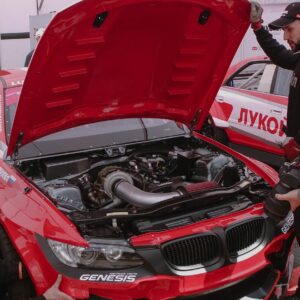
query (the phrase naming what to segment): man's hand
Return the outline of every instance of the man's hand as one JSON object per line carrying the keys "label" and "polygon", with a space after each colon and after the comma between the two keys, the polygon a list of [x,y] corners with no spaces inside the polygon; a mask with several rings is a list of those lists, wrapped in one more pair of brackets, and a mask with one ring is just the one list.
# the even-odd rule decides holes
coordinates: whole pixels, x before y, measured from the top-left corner
{"label": "man's hand", "polygon": [[256,23],[261,22],[262,18],[263,9],[261,5],[256,1],[250,1],[251,6],[250,15],[250,22],[252,23]]}
{"label": "man's hand", "polygon": [[255,1],[250,1],[251,7],[250,11],[250,15],[249,19],[251,23],[251,26],[254,31],[259,30],[262,26],[262,17],[263,9],[259,3]]}
{"label": "man's hand", "polygon": [[288,201],[291,207],[291,210],[294,211],[300,206],[300,189],[296,189],[284,194],[276,194],[275,197],[277,200],[281,200]]}
{"label": "man's hand", "polygon": [[59,289],[60,284],[62,279],[62,276],[63,275],[59,274],[56,281],[43,295],[46,299],[47,300],[74,300],[73,298],[62,292]]}
{"label": "man's hand", "polygon": [[284,154],[287,160],[292,161],[297,157],[300,155],[300,145],[298,145],[294,138],[288,137],[287,137],[282,146],[284,151]]}

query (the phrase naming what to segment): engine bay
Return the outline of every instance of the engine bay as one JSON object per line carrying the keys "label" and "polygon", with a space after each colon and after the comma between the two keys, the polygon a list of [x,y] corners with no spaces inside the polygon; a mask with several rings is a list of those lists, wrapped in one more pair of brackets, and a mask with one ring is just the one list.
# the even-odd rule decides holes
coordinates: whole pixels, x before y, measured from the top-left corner
{"label": "engine bay", "polygon": [[240,161],[210,144],[193,137],[180,137],[156,142],[107,148],[92,152],[22,162],[19,167],[20,171],[37,187],[80,227],[82,231],[96,234],[95,230],[100,230],[103,236],[103,229],[100,225],[109,225],[109,232],[120,232],[121,226],[128,235],[155,230],[161,230],[179,226],[202,219],[242,209],[254,203],[263,201],[265,193],[269,192],[269,186],[259,177],[254,174]]}

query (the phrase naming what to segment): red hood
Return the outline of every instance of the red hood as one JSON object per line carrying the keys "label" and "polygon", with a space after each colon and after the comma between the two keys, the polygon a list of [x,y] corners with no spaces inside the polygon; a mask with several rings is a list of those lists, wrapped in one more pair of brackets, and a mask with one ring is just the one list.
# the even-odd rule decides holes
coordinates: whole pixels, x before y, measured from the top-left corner
{"label": "red hood", "polygon": [[190,125],[200,124],[205,118],[207,114],[234,54],[248,27],[249,3],[245,0],[84,0],[57,14],[48,27],[41,39],[30,64],[20,98],[8,148],[8,155],[11,155],[17,142],[21,146],[48,134],[80,125],[104,120],[137,117],[149,117],[171,119]]}

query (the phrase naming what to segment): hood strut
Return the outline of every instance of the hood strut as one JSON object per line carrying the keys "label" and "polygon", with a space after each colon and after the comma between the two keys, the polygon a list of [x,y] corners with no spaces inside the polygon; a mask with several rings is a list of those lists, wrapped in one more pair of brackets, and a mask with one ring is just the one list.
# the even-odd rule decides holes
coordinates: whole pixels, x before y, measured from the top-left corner
{"label": "hood strut", "polygon": [[12,156],[15,161],[18,157],[19,151],[20,146],[21,148],[22,142],[21,144],[23,137],[23,132],[19,132],[15,145],[13,152],[13,155]]}
{"label": "hood strut", "polygon": [[200,110],[196,111],[196,112],[192,121],[191,122],[191,129],[194,130],[197,125],[199,121],[199,116],[201,112],[201,110]]}

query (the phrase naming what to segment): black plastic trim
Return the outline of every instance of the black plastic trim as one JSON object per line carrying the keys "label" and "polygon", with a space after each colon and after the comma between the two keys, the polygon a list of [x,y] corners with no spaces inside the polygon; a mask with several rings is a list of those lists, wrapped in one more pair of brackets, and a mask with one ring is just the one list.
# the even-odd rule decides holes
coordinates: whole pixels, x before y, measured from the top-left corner
{"label": "black plastic trim", "polygon": [[274,270],[271,266],[269,266],[239,282],[221,288],[216,291],[207,293],[205,295],[201,294],[189,296],[179,297],[175,299],[182,300],[186,299],[193,300],[206,300],[219,299],[234,300],[245,299],[258,300],[265,299],[268,295],[274,288],[277,281],[278,271]]}
{"label": "black plastic trim", "polygon": [[4,33],[0,34],[0,39],[3,40],[9,40],[22,39],[26,39],[30,38],[30,33],[28,32],[18,32],[16,33]]}
{"label": "black plastic trim", "polygon": [[274,167],[280,167],[285,161],[285,160],[284,156],[277,155],[272,153],[266,152],[256,149],[251,148],[233,143],[230,142],[228,146],[236,151],[253,158],[268,164]]}

